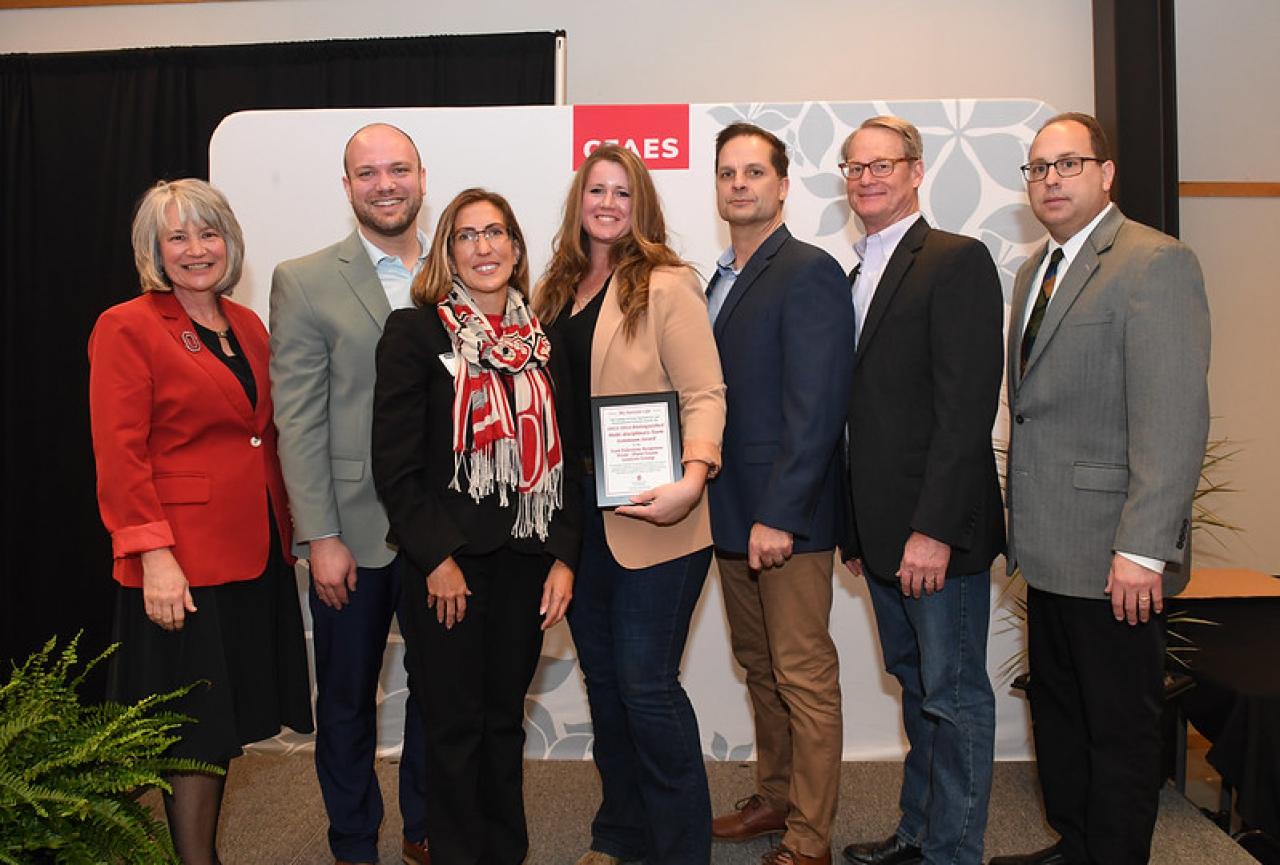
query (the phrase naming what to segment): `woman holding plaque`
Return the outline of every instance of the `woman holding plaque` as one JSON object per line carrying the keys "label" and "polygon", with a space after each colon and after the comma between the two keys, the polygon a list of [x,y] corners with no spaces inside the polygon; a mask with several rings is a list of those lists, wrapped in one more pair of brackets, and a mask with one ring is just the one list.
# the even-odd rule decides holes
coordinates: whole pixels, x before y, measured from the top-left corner
{"label": "woman holding plaque", "polygon": [[374,482],[389,515],[391,537],[408,560],[403,582],[407,664],[424,717],[428,827],[431,861],[438,865],[479,862],[512,865],[523,862],[529,848],[522,789],[524,699],[538,662],[544,631],[560,621],[569,602],[580,544],[576,487],[562,494],[562,486],[579,483],[575,467],[565,464],[549,367],[550,344],[526,303],[529,276],[523,234],[507,201],[495,193],[473,188],[459,193],[440,215],[428,258],[410,290],[415,307],[391,312],[377,348],[371,451]]}
{"label": "woman holding plaque", "polygon": [[718,469],[725,413],[724,390],[717,352],[698,277],[669,246],[657,192],[643,162],[627,149],[606,143],[585,159],[570,187],[550,263],[535,295],[535,311],[551,328],[554,350],[568,369],[574,399],[566,430],[570,453],[592,454],[594,420],[589,397],[676,392],[681,449],[673,480],[630,495],[630,503],[603,512],[597,504],[595,472],[606,467],[587,464],[583,485],[583,545],[575,597],[568,619],[585,678],[595,735],[594,757],[601,779],[603,800],[592,826],[592,845],[578,865],[611,865],[626,860],[706,865],[710,856],[710,802],[696,717],[678,675],[692,612],[701,593],[711,558],[711,535],[704,486]]}

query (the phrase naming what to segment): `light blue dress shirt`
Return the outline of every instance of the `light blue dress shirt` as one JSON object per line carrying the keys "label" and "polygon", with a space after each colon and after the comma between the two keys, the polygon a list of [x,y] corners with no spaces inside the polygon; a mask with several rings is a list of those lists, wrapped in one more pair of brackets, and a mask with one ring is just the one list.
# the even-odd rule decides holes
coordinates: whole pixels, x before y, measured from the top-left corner
{"label": "light blue dress shirt", "polygon": [[741,271],[733,268],[735,257],[734,249],[729,246],[716,262],[718,276],[715,283],[710,292],[708,299],[710,320],[714,324],[720,312]]}
{"label": "light blue dress shirt", "polygon": [[420,247],[420,253],[412,271],[408,270],[398,256],[388,254],[366,237],[363,232],[357,232],[368,254],[392,309],[400,309],[412,306],[410,291],[413,279],[423,267],[427,256],[428,244],[425,234],[419,229],[416,234]]}

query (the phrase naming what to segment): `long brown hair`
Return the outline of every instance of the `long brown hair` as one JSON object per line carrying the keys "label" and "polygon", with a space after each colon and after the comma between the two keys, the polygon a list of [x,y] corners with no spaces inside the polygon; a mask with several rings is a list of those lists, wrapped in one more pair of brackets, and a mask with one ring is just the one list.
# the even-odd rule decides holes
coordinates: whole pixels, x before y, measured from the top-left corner
{"label": "long brown hair", "polygon": [[502,195],[482,188],[474,187],[461,191],[446,207],[439,217],[425,265],[411,284],[411,298],[417,307],[437,304],[447,297],[452,287],[453,266],[451,249],[456,218],[459,211],[472,204],[483,202],[491,204],[500,211],[517,258],[508,284],[515,288],[527,299],[529,295],[529,269],[524,236],[509,202]]}
{"label": "long brown hair", "polygon": [[681,266],[686,264],[667,243],[667,233],[659,199],[648,170],[639,157],[626,148],[613,144],[604,144],[590,154],[577,171],[566,198],[563,219],[553,243],[552,258],[534,293],[533,311],[545,325],[553,322],[573,295],[576,288],[589,271],[589,239],[582,225],[582,200],[588,176],[595,165],[606,160],[620,165],[626,173],[632,200],[630,231],[611,245],[609,252],[613,273],[611,285],[624,316],[623,331],[630,338],[648,305],[648,282],[653,269],[662,266]]}

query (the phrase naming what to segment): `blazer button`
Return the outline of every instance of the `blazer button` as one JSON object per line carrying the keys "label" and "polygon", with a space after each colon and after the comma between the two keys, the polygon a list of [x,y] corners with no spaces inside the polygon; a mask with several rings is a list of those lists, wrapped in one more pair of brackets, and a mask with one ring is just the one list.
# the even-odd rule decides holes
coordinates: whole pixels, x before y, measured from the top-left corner
{"label": "blazer button", "polygon": [[262,442],[261,438],[257,436],[252,436],[249,440],[252,447],[256,448],[261,446]]}
{"label": "blazer button", "polygon": [[1018,413],[1015,417],[1015,422],[1018,424],[1022,424],[1024,421],[1024,416]]}

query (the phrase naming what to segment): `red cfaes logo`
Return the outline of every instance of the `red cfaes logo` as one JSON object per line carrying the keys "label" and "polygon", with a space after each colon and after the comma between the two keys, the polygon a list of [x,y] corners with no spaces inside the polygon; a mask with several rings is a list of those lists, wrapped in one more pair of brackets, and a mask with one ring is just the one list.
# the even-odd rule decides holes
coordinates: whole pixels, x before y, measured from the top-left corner
{"label": "red cfaes logo", "polygon": [[618,144],[636,153],[650,170],[688,169],[689,109],[686,103],[660,105],[574,105],[572,167],[576,170],[590,153],[606,142]]}

